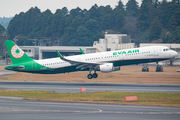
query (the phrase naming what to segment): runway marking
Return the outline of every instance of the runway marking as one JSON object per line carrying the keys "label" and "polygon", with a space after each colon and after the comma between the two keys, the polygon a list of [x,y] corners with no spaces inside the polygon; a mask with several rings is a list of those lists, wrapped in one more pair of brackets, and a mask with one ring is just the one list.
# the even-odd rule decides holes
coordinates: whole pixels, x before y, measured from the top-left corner
{"label": "runway marking", "polygon": [[125,114],[180,114],[180,112],[118,112],[116,113]]}
{"label": "runway marking", "polygon": [[110,113],[125,114],[180,114],[180,112],[125,112],[113,111],[115,112],[109,111],[101,111],[103,110],[95,111],[80,111],[76,110],[78,111],[74,110],[76,111],[70,110],[42,110],[38,109],[34,110],[25,109],[21,110],[15,109],[17,110],[10,109],[6,109],[6,110],[4,109],[2,110],[0,110],[2,112],[59,112],[63,113],[61,112],[65,113],[63,112],[70,113],[104,113],[106,114]]}
{"label": "runway marking", "polygon": [[93,113],[102,112],[102,110],[98,111],[75,111],[71,110],[73,111],[69,110],[30,110],[26,109],[28,110],[22,109],[24,110],[0,110],[1,112],[5,111],[3,112],[9,112],[7,111],[12,112],[20,112],[24,111],[28,112],[26,111],[31,112],[70,112],[73,113],[71,112],[78,113]]}

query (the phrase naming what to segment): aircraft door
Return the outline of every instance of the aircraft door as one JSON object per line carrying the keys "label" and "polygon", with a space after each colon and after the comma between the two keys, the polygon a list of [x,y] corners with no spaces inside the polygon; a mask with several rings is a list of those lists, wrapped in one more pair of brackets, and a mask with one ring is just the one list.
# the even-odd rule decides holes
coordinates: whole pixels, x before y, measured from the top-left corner
{"label": "aircraft door", "polygon": [[154,52],[154,56],[159,56],[158,49],[158,47],[155,47],[153,48]]}
{"label": "aircraft door", "polygon": [[34,62],[32,62],[32,70],[35,70],[36,68],[36,63]]}
{"label": "aircraft door", "polygon": [[119,56],[119,60],[124,60],[124,54],[120,54]]}

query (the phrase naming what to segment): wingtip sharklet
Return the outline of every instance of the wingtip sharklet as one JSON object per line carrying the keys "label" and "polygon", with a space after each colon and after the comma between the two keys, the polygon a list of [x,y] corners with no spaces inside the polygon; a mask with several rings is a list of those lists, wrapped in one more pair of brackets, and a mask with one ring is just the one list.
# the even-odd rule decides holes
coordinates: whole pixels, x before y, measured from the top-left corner
{"label": "wingtip sharklet", "polygon": [[85,54],[83,50],[80,48],[79,48],[82,54]]}
{"label": "wingtip sharklet", "polygon": [[60,58],[64,58],[63,57],[56,49],[56,52]]}

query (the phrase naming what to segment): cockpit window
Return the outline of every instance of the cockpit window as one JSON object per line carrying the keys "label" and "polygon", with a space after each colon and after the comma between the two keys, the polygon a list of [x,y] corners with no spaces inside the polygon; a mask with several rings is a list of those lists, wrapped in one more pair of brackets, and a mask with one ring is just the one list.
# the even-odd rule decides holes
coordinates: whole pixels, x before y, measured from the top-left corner
{"label": "cockpit window", "polygon": [[163,49],[163,51],[167,51],[171,49],[167,48],[165,49]]}

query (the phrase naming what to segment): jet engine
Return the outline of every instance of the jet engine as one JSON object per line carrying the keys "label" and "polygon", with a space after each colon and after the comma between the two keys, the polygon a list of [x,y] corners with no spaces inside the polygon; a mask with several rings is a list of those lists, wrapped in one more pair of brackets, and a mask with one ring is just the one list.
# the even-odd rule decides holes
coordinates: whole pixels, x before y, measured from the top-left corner
{"label": "jet engine", "polygon": [[101,72],[106,72],[104,73],[115,71],[117,71],[121,69],[121,67],[119,66],[114,67],[113,64],[114,63],[107,63],[105,64],[99,66],[101,67],[99,67]]}

